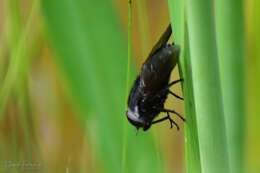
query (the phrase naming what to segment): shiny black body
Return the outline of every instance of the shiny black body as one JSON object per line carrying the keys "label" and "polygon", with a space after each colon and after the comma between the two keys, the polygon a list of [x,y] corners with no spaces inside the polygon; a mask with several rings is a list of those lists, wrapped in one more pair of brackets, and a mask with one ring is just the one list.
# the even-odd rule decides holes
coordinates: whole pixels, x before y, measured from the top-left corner
{"label": "shiny black body", "polygon": [[[179,114],[174,111],[164,109],[164,104],[167,97],[169,93],[170,93],[179,98],[180,97],[171,92],[169,89],[170,86],[182,80],[179,80],[169,84],[169,80],[171,72],[176,65],[179,57],[179,47],[173,44],[166,44],[171,34],[171,26],[169,25],[167,29],[153,49],[149,56],[143,65],[140,75],[137,78],[131,90],[128,101],[127,117],[130,123],[134,125],[137,129],[141,127],[145,130],[149,129],[152,124],[168,119],[171,123],[175,124],[178,129],[178,125],[169,117],[169,112],[174,113],[181,117],[184,120]],[[154,119],[160,112],[166,112],[168,116],[157,121],[153,121]]]}

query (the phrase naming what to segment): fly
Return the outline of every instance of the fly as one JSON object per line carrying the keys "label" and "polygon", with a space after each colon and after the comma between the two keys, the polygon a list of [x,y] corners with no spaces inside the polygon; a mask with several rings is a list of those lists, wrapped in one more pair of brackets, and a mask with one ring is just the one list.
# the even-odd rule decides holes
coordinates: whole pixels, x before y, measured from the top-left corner
{"label": "fly", "polygon": [[[169,83],[170,74],[176,65],[179,57],[180,50],[179,46],[175,45],[174,43],[170,44],[167,44],[168,41],[172,32],[170,24],[159,40],[153,48],[147,59],[144,63],[142,67],[140,75],[138,75],[130,92],[128,100],[128,107],[126,113],[128,119],[130,123],[136,127],[137,129],[141,128],[145,131],[149,129],[152,125],[161,122],[165,120],[169,120],[172,129],[174,123],[179,131],[179,125],[170,117],[170,112],[176,115],[184,121],[186,120],[178,113],[173,110],[165,109],[164,104],[169,93],[179,99],[183,100],[183,98],[170,91],[170,87],[179,82],[184,81],[181,79]],[[162,112],[166,113],[167,116],[158,120],[153,120]]]}

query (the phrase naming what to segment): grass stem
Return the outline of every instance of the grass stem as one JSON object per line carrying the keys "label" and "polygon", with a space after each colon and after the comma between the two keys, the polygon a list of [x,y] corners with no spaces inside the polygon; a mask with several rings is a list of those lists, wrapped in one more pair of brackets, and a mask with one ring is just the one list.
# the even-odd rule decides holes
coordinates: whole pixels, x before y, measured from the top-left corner
{"label": "grass stem", "polygon": [[[130,69],[131,59],[132,41],[132,0],[129,0],[128,3],[128,18],[129,16],[128,25],[128,56],[127,65],[126,82],[126,89],[125,100],[126,100],[125,107],[125,111],[127,108],[127,102],[129,89],[130,77]],[[128,123],[127,125],[127,120],[125,117],[124,122],[123,139],[122,156],[122,173],[124,173],[126,170],[126,159],[127,141],[127,129]]]}

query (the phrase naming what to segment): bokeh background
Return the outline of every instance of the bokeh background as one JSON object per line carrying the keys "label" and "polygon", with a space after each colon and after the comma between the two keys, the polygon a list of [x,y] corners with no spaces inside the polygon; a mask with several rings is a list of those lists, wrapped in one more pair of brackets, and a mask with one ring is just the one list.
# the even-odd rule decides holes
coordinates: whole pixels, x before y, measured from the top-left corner
{"label": "bokeh background", "polygon": [[[62,0],[0,0],[0,7],[0,154],[0,172],[122,172],[122,165],[129,172],[185,172],[184,130],[182,121],[175,117],[182,130],[169,129],[169,123],[165,122],[154,126],[147,132],[140,131],[137,137],[135,128],[128,123],[124,132],[126,92],[127,48],[127,30],[128,16],[127,1],[115,0],[106,1]],[[246,54],[245,58],[247,95],[246,104],[246,111],[244,127],[245,133],[245,164],[246,172],[260,172],[260,111],[259,102],[260,94],[259,90],[260,86],[260,50],[260,26],[259,13],[260,3],[256,0],[246,0],[244,5],[246,40]],[[170,22],[167,0],[140,0],[133,2],[133,53],[131,67],[131,85],[153,45]],[[183,115],[183,102],[170,97],[165,104]],[[178,68],[172,72],[171,80],[178,79]],[[177,94],[182,95],[181,88],[179,85],[172,88]],[[122,152],[126,146],[126,153]]]}

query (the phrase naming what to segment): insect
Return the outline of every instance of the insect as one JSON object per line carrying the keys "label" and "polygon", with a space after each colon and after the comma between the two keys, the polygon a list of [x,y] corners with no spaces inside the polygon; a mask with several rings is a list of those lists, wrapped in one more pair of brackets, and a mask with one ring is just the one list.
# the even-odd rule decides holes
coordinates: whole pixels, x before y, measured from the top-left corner
{"label": "insect", "polygon": [[[169,83],[169,80],[171,72],[176,65],[179,57],[180,50],[179,46],[173,44],[167,44],[167,43],[172,32],[170,24],[159,40],[155,45],[152,50],[147,59],[144,63],[142,67],[140,75],[138,75],[130,92],[128,100],[128,107],[126,113],[128,119],[130,123],[136,127],[138,132],[138,128],[143,128],[144,131],[148,130],[152,124],[156,124],[165,120],[169,120],[172,129],[174,123],[179,131],[179,125],[170,117],[170,113],[176,114],[180,118],[184,121],[186,120],[178,113],[173,110],[165,109],[164,104],[169,93],[179,99],[183,100],[184,99],[169,90],[170,87],[179,82],[184,81],[181,79]],[[153,120],[162,112],[166,113],[167,116],[158,120]]]}

